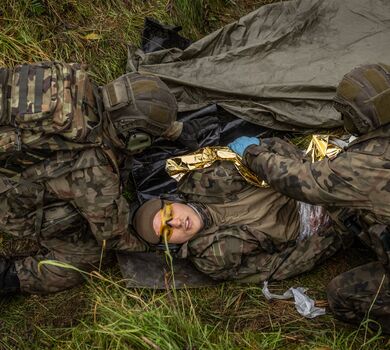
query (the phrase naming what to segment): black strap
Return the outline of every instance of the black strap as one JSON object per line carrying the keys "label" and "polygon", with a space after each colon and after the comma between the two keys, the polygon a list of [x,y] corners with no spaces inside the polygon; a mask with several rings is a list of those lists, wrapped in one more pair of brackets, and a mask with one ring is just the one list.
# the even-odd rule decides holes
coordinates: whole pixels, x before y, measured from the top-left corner
{"label": "black strap", "polygon": [[6,85],[7,83],[8,73],[8,69],[4,68],[0,68],[0,86],[2,87]]}
{"label": "black strap", "polygon": [[341,222],[345,229],[351,233],[357,236],[362,232],[363,228],[360,221],[359,220],[360,212],[354,209],[348,208],[342,208],[336,212],[337,218],[338,221]]}
{"label": "black strap", "polygon": [[44,71],[42,67],[36,67],[35,80],[35,86],[34,107],[34,113],[37,113],[42,112],[43,89]]}
{"label": "black strap", "polygon": [[390,252],[390,231],[388,226],[385,231],[381,234],[380,238],[382,242],[385,252]]}
{"label": "black strap", "polygon": [[19,113],[24,115],[27,111],[27,103],[28,85],[28,81],[29,65],[22,65],[20,70],[19,81]]}
{"label": "black strap", "polygon": [[45,190],[43,186],[37,197],[37,204],[35,220],[35,233],[38,241],[39,243],[40,234],[42,226],[43,218],[43,206],[44,196]]}
{"label": "black strap", "polygon": [[4,124],[5,120],[4,120],[7,114],[6,112],[7,106],[7,101],[8,95],[7,97],[8,79],[8,69],[4,68],[0,68],[0,91],[1,96],[0,105],[0,124]]}
{"label": "black strap", "polygon": [[96,108],[94,108],[94,113],[98,115],[99,120],[98,124],[91,129],[86,141],[89,142],[96,143],[98,138],[98,136],[102,134],[103,119],[103,115],[102,98],[100,97],[98,88],[94,83],[92,86],[92,90],[96,106]]}

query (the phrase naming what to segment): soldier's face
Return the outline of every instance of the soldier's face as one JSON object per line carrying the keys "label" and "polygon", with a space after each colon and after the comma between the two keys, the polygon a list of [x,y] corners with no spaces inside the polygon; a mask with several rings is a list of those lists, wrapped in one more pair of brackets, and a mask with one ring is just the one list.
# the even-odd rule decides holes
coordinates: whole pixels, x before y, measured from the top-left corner
{"label": "soldier's face", "polygon": [[[172,235],[168,243],[181,244],[186,242],[189,240],[197,233],[203,228],[203,222],[201,218],[194,209],[187,205],[182,203],[172,203],[173,214],[172,215],[172,219],[165,223],[172,227],[173,231]],[[160,230],[163,223],[162,212],[161,210],[155,214],[153,221],[153,227],[156,235],[160,235]]]}

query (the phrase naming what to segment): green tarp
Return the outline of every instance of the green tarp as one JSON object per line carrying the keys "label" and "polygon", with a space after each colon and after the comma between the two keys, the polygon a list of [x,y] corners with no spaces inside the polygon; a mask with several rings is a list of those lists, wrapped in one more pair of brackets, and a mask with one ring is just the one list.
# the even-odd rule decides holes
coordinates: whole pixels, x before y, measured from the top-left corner
{"label": "green tarp", "polygon": [[331,106],[336,87],[342,76],[359,64],[382,62],[390,65],[390,0],[303,0],[281,2],[264,6],[233,23],[199,40],[184,50],[171,49],[145,54],[140,50],[134,51],[129,49],[128,69],[151,73],[161,77],[173,90],[179,103],[180,111],[194,110],[214,102],[236,116],[269,128],[284,130],[296,130],[333,127],[341,125],[340,116]]}

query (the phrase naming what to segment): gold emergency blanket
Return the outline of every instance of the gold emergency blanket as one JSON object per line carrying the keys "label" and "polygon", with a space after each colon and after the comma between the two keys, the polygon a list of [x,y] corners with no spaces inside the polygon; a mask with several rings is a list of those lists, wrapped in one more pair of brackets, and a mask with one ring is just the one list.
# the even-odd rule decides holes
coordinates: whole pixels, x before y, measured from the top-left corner
{"label": "gold emergency blanket", "polygon": [[[211,147],[204,147],[193,153],[187,155],[171,158],[166,161],[166,172],[178,182],[187,172],[208,167],[218,160],[225,160],[233,162],[240,174],[245,178],[247,182],[255,186],[264,188],[269,186],[266,182],[258,177],[241,162],[241,157],[231,150],[230,148],[221,146],[215,146]],[[310,143],[305,152],[313,162],[324,159],[326,157],[332,158],[338,154],[341,150],[340,148],[329,143],[329,135],[312,135]]]}
{"label": "gold emergency blanket", "polygon": [[341,151],[341,148],[329,143],[329,135],[312,135],[310,143],[305,153],[310,156],[312,162],[322,160],[326,157],[332,159]]}
{"label": "gold emergency blanket", "polygon": [[166,161],[166,171],[171,177],[178,181],[188,172],[194,170],[208,167],[218,160],[225,160],[232,161],[239,172],[250,184],[260,187],[268,187],[265,181],[260,179],[250,170],[242,164],[240,156],[227,147],[217,146],[211,147],[204,147],[195,152],[188,155],[171,158]]}

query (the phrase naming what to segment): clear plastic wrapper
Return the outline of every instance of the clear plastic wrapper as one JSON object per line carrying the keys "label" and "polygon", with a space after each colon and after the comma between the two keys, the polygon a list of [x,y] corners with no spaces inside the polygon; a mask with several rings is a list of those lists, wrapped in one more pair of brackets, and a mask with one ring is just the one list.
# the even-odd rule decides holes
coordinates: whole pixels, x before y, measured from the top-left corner
{"label": "clear plastic wrapper", "polygon": [[307,318],[313,318],[325,314],[325,308],[320,308],[315,306],[315,301],[306,295],[307,288],[300,287],[294,288],[290,288],[285,292],[281,295],[275,294],[270,292],[268,288],[268,282],[265,280],[262,290],[264,297],[268,300],[276,299],[279,300],[283,300],[294,299],[295,306],[298,313]]}

